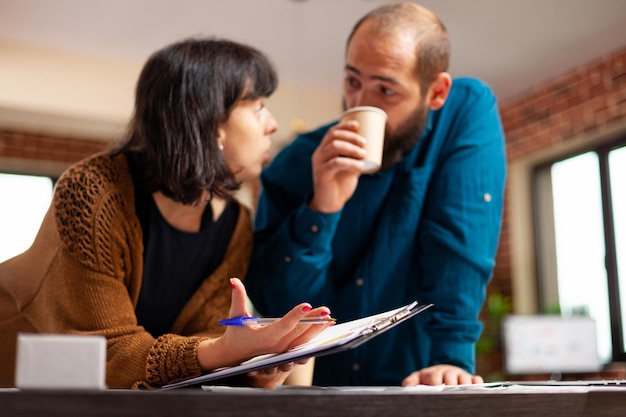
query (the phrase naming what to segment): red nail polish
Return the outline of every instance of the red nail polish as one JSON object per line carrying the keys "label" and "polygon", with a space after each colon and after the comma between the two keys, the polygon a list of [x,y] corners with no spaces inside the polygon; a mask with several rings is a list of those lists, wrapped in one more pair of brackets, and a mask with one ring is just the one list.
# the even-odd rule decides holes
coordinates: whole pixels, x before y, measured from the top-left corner
{"label": "red nail polish", "polygon": [[308,306],[304,306],[302,309],[303,312],[308,312],[312,310],[312,307]]}
{"label": "red nail polish", "polygon": [[330,315],[330,313],[326,311],[322,311],[321,314],[321,316],[326,316]]}

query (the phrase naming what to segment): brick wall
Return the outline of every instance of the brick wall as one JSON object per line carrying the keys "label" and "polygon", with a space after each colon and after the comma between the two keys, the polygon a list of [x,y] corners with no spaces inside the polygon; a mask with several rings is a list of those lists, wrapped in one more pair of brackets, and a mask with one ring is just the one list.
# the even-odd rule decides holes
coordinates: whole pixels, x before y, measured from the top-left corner
{"label": "brick wall", "polygon": [[[507,156],[509,164],[520,158],[528,157],[560,142],[566,142],[585,133],[592,134],[614,124],[622,122],[626,119],[626,47],[616,52],[545,83],[537,86],[526,95],[501,103],[500,108],[507,144]],[[508,186],[500,243],[497,255],[492,286],[507,295],[511,295],[510,244],[508,194]]]}
{"label": "brick wall", "polygon": [[[40,163],[55,163],[62,167],[67,166],[97,152],[110,148],[110,143],[105,141],[86,138],[82,139],[64,136],[56,136],[40,133],[36,133],[0,127],[0,160],[19,160],[24,166],[20,171],[24,170],[28,171],[29,167],[33,168]],[[6,169],[0,161],[0,171]]]}
{"label": "brick wall", "polygon": [[[622,48],[609,55],[534,87],[531,91],[514,99],[502,102],[500,108],[506,138],[507,158],[510,164],[521,158],[528,158],[548,148],[571,141],[585,135],[593,137],[595,132],[599,132],[615,125],[623,125],[626,118],[626,48]],[[504,214],[500,240],[492,282],[489,287],[489,293],[498,292],[512,299],[511,241],[510,224],[510,187],[507,186]],[[478,371],[484,374],[501,371],[501,352],[495,351],[478,361]],[[488,320],[488,313],[485,306],[482,313],[483,321]]]}

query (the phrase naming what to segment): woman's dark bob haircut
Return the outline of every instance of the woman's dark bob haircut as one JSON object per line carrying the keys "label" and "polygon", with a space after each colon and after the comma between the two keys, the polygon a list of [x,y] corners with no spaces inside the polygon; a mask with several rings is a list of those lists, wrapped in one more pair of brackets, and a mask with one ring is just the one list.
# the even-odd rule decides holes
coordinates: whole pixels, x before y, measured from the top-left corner
{"label": "woman's dark bob haircut", "polygon": [[277,86],[277,76],[274,68],[266,56],[252,47],[231,41],[212,39],[187,39],[168,46],[154,53],[148,60],[142,70],[137,83],[134,114],[124,141],[113,153],[124,153],[133,167],[135,180],[142,183],[149,192],[159,191],[176,201],[186,204],[194,204],[200,201],[203,192],[208,190],[211,196],[227,197],[240,186],[225,162],[217,140],[218,126],[227,121],[234,106],[242,99],[254,99],[271,96]]}

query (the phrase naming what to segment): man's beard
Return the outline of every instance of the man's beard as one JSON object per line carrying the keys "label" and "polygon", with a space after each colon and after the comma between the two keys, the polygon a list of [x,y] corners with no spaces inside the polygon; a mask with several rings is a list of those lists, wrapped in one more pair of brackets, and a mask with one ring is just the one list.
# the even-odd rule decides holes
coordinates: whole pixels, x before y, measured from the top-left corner
{"label": "man's beard", "polygon": [[429,110],[423,99],[418,108],[398,126],[395,132],[391,132],[387,131],[385,135],[383,151],[383,158],[381,171],[391,167],[397,163],[403,158],[407,151],[411,149],[418,142],[421,137],[428,118]]}

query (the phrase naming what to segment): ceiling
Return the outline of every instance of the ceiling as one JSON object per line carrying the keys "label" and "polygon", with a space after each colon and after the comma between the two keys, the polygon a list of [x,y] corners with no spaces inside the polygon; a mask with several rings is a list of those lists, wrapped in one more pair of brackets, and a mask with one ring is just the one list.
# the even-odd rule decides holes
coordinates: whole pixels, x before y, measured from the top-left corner
{"label": "ceiling", "polygon": [[[387,1],[381,0],[40,0],[0,0],[0,39],[90,55],[143,62],[151,52],[175,40],[196,35],[215,35],[249,43],[266,52],[277,65],[281,79],[315,88],[340,88],[345,39],[354,22],[367,11]],[[450,72],[453,76],[466,75],[478,76],[491,84],[500,99],[510,98],[541,82],[626,45],[626,0],[422,0],[418,2],[437,13],[448,28],[453,46]]]}

